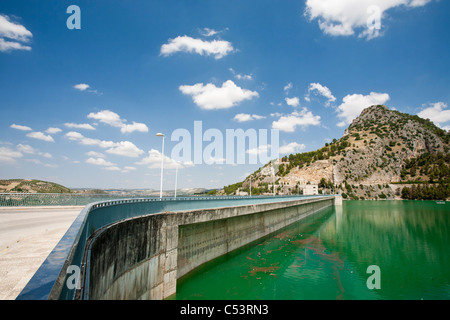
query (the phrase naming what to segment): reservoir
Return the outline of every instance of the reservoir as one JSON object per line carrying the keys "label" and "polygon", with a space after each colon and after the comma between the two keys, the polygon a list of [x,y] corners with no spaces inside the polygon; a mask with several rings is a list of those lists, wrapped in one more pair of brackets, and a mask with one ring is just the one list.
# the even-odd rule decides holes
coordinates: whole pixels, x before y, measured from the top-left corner
{"label": "reservoir", "polygon": [[[268,236],[202,265],[178,280],[176,292],[170,299],[231,300],[303,300],[318,299],[322,300],[395,299],[450,299],[450,204],[431,201],[345,201],[342,207],[330,207]],[[375,275],[379,276],[374,281],[379,283],[379,288],[369,288],[368,282],[372,283]],[[378,271],[372,271],[369,266],[378,266]]]}

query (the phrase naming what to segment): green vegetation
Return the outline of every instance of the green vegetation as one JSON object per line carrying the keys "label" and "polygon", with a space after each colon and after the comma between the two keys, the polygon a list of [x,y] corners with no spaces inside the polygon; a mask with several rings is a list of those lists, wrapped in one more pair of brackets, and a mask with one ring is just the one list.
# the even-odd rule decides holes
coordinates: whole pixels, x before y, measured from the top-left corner
{"label": "green vegetation", "polygon": [[410,188],[411,187],[404,187],[401,194],[402,198],[406,200],[445,200],[450,197],[450,184],[444,183],[445,184],[433,185],[414,185]]}
{"label": "green vegetation", "polygon": [[428,183],[443,182],[450,183],[450,154],[443,155],[442,153],[435,154],[425,153],[420,156],[416,158],[409,159],[405,159],[403,167],[401,173],[401,178],[403,182],[405,179],[414,180],[417,175],[424,176],[428,176]]}
{"label": "green vegetation", "polygon": [[315,151],[293,154],[286,156],[281,159],[283,163],[279,165],[279,170],[277,174],[280,176],[284,176],[288,174],[292,168],[298,167],[301,168],[306,165],[307,166],[314,162],[318,160],[326,160],[334,156],[339,155],[347,148],[352,145],[347,141],[350,138],[347,136],[338,140],[334,139],[331,143],[327,144],[322,148]]}
{"label": "green vegetation", "polygon": [[224,186],[224,192],[228,195],[234,194],[238,189],[242,187],[243,182],[239,182],[228,186]]}

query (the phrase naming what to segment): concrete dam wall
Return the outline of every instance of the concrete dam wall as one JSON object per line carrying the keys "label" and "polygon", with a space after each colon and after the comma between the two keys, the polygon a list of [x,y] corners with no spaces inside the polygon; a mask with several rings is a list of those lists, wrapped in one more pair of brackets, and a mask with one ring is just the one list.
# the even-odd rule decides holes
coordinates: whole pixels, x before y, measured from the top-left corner
{"label": "concrete dam wall", "polygon": [[290,201],[208,209],[193,210],[178,212],[166,212],[146,215],[117,222],[98,230],[88,241],[85,252],[82,276],[82,288],[77,295],[80,299],[164,299],[176,293],[176,280],[202,264],[283,228],[336,203],[334,197],[294,200]]}

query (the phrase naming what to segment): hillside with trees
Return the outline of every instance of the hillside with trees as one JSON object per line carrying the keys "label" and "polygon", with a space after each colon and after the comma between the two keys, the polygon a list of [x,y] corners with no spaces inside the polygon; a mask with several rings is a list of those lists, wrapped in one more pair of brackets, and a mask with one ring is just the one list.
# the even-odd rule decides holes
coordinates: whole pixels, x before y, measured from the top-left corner
{"label": "hillside with trees", "polygon": [[[340,139],[335,139],[318,150],[288,155],[267,164],[250,175],[244,181],[225,187],[223,191],[226,195],[249,191],[251,175],[252,187],[252,194],[261,194],[273,192],[271,181],[275,180],[275,190],[277,194],[292,194],[301,193],[301,186],[307,184],[319,184],[319,192],[338,192],[348,199],[445,199],[450,197],[450,133],[434,125],[430,120],[389,109],[382,105],[367,107],[351,124]],[[272,176],[272,166],[276,169],[275,177]]]}

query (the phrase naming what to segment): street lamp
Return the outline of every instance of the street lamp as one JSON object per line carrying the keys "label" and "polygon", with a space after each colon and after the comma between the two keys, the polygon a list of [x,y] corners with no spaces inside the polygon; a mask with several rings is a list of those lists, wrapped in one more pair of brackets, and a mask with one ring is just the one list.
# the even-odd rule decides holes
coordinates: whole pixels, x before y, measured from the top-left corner
{"label": "street lamp", "polygon": [[178,167],[178,160],[176,163],[176,168],[175,183],[174,197],[176,200],[177,192],[177,183]]}
{"label": "street lamp", "polygon": [[273,182],[273,196],[275,196],[275,170],[273,164],[273,162],[271,162],[272,176],[273,180],[272,178]]}
{"label": "street lamp", "polygon": [[161,162],[161,174],[160,191],[160,200],[162,199],[162,195],[163,177],[163,173],[164,155],[164,141],[165,135],[161,133],[157,133],[156,136],[161,137],[162,137],[162,145]]}

